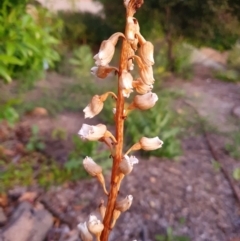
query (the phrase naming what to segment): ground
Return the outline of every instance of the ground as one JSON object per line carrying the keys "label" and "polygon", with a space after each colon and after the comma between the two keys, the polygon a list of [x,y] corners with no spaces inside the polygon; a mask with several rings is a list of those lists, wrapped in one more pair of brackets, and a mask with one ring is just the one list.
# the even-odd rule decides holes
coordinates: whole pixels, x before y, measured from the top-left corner
{"label": "ground", "polygon": [[[208,137],[221,160],[214,160],[205,136],[198,124],[189,126],[182,138],[183,154],[175,160],[170,160],[153,157],[147,159],[135,153],[141,162],[134,166],[133,172],[123,180],[120,197],[124,197],[129,194],[133,195],[134,199],[130,210],[122,214],[111,234],[110,241],[151,240],[158,240],[179,241],[183,240],[202,241],[235,241],[240,240],[240,232],[239,201],[234,194],[229,182],[216,161],[223,164],[230,176],[235,168],[240,167],[239,163],[231,157],[230,153],[226,151],[225,146],[229,139],[229,134],[238,130],[239,121],[233,114],[233,109],[240,105],[240,85],[231,83],[222,82],[213,78],[208,72],[200,69],[192,81],[186,82],[172,77],[166,84],[166,88],[182,90],[182,97],[175,101],[175,109],[180,115],[184,112],[188,113],[190,120],[196,114],[191,106],[194,106],[207,125]],[[105,197],[96,179],[89,179],[63,185],[59,187],[53,187],[43,195],[49,203],[54,204],[54,208],[72,221],[73,226],[79,222],[85,221],[90,213],[95,213],[100,202]],[[50,133],[55,128],[65,128],[70,135],[77,132],[84,121],[82,113],[65,112],[54,117],[45,117],[37,118],[27,115],[20,124],[28,126],[34,123],[39,126],[41,133]],[[61,223],[51,229],[45,241],[60,240],[68,240],[76,234],[65,224]],[[47,149],[48,154],[63,162],[71,145],[66,140],[61,143],[56,144]],[[174,237],[166,236],[171,227]],[[236,188],[240,188],[239,182],[233,181]],[[106,172],[107,184],[110,178],[110,173]]]}

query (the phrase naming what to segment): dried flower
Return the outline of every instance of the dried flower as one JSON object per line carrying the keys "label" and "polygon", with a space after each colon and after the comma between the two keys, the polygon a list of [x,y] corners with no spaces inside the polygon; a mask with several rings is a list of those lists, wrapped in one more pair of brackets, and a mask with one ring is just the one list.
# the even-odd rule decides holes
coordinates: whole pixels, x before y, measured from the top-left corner
{"label": "dried flower", "polygon": [[124,6],[127,8],[130,0],[124,0]]}
{"label": "dried flower", "polygon": [[119,37],[121,37],[125,38],[125,37],[122,33],[118,32],[116,33],[114,33],[108,40],[104,40],[101,44],[98,54],[97,53],[94,57],[95,61],[96,59],[95,64],[98,66],[104,66],[108,65],[110,61],[111,61],[115,51],[115,46],[117,42]]}
{"label": "dried flower", "polygon": [[120,87],[122,90],[123,96],[128,98],[129,97],[131,92],[133,92],[133,85],[132,87],[133,78],[131,74],[126,70],[123,70],[119,79],[120,83]]}
{"label": "dried flower", "polygon": [[130,58],[132,58],[136,59],[139,69],[140,76],[143,82],[147,85],[152,85],[154,82],[155,81],[153,75],[153,71],[152,66],[145,65],[140,57],[136,55],[135,55]]}
{"label": "dried flower", "polygon": [[152,43],[148,41],[145,40],[143,36],[139,33],[137,35],[139,42],[140,46],[139,50],[139,54],[143,61],[147,66],[150,66],[154,64],[154,56],[153,58],[154,47]]}
{"label": "dried flower", "polygon": [[102,169],[101,166],[100,166],[94,162],[92,158],[88,157],[86,157],[83,161],[83,165],[85,169],[91,176],[96,177],[102,186],[105,193],[106,194],[108,195],[108,191],[106,189],[105,181],[104,177],[102,173]]}
{"label": "dried flower", "polygon": [[85,169],[90,175],[94,177],[95,176],[101,173],[102,173],[102,167],[95,163],[92,158],[88,157],[86,157],[83,161],[83,165]]}
{"label": "dried flower", "polygon": [[141,147],[142,149],[147,151],[154,150],[161,148],[163,144],[163,141],[161,140],[157,137],[152,138],[142,137],[139,142],[141,145]]}
{"label": "dried flower", "polygon": [[107,127],[103,124],[99,124],[95,126],[92,126],[87,124],[83,124],[82,127],[78,133],[83,140],[95,141],[98,140],[103,137],[107,130]]}
{"label": "dried flower", "polygon": [[128,110],[131,110],[137,108],[141,110],[146,110],[152,108],[155,104],[158,99],[158,96],[154,93],[150,92],[143,95],[136,95],[133,100],[133,102],[129,105]]}
{"label": "dried flower", "polygon": [[77,225],[80,235],[82,241],[93,241],[93,237],[92,236],[88,230],[86,222],[82,223],[79,223],[78,226]]}
{"label": "dried flower", "polygon": [[135,39],[135,36],[138,32],[139,34],[140,29],[137,19],[133,17],[127,17],[126,33],[126,37],[127,39],[130,43],[134,43]]}
{"label": "dried flower", "polygon": [[90,215],[89,218],[89,220],[87,224],[88,229],[90,233],[94,234],[97,238],[97,240],[98,240],[100,236],[102,231],[104,228],[104,226],[100,220],[99,221],[95,215]]}
{"label": "dried flower", "polygon": [[83,111],[85,114],[85,118],[92,118],[96,115],[100,113],[103,108],[104,105],[102,99],[101,101],[101,96],[97,95],[94,95],[91,101]]}
{"label": "dried flower", "polygon": [[147,85],[140,79],[142,78],[139,78],[135,80],[135,82],[134,80],[132,84],[133,86],[139,94],[145,94],[149,92],[153,89],[153,85]]}
{"label": "dried flower", "polygon": [[106,206],[104,205],[104,201],[102,200],[99,206],[99,211],[102,218],[103,219],[104,219],[106,211]]}
{"label": "dried flower", "polygon": [[129,157],[128,155],[124,155],[124,157],[120,163],[119,166],[120,171],[125,175],[129,174],[132,170],[133,169],[133,165],[138,163],[139,162],[137,158],[135,156],[131,156]]}
{"label": "dried flower", "polygon": [[115,71],[115,73],[118,73],[118,68],[111,66],[95,66],[91,68],[91,74],[92,74],[99,78],[103,79],[107,77],[112,71]]}
{"label": "dried flower", "polygon": [[151,138],[143,137],[138,141],[140,142],[135,143],[126,153],[125,155],[127,155],[129,152],[138,150],[142,149],[148,151],[155,150],[161,148],[164,142],[157,137]]}
{"label": "dried flower", "polygon": [[115,209],[120,211],[123,212],[124,212],[129,209],[131,205],[133,200],[133,196],[132,195],[128,195],[126,198],[120,201],[117,201],[115,207]]}

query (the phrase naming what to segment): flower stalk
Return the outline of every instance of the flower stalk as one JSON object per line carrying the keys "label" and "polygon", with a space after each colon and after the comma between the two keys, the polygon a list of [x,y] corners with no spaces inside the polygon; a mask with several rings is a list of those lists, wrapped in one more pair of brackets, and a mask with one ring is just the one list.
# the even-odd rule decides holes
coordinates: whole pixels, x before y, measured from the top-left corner
{"label": "flower stalk", "polygon": [[[102,219],[102,222],[91,214],[87,226],[82,224],[79,227],[83,234],[89,239],[89,234],[94,235],[98,241],[108,241],[109,235],[121,214],[129,209],[133,200],[133,196],[129,195],[124,199],[117,201],[118,196],[121,183],[125,176],[132,172],[134,164],[139,163],[136,157],[127,155],[128,153],[142,149],[148,151],[157,149],[162,147],[163,142],[157,137],[151,138],[143,137],[136,143],[124,154],[124,123],[129,112],[136,109],[141,110],[146,110],[152,108],[158,99],[157,95],[151,92],[154,81],[152,66],[154,64],[153,51],[153,45],[141,35],[139,24],[134,15],[138,8],[143,4],[143,0],[124,0],[124,4],[126,8],[126,20],[125,33],[114,33],[108,40],[104,40],[101,45],[99,51],[94,57],[96,66],[91,69],[91,72],[99,78],[104,79],[114,70],[118,77],[118,89],[117,94],[110,91],[100,95],[95,95],[84,110],[85,118],[91,118],[100,113],[104,106],[104,102],[110,94],[116,103],[116,107],[113,117],[115,121],[115,135],[106,129],[108,128],[103,124],[92,126],[84,124],[79,132],[80,137],[84,140],[91,141],[98,141],[103,142],[109,147],[113,161],[109,191],[107,191],[103,174],[102,168],[89,157],[86,157],[83,162],[84,168],[91,176],[96,177],[101,184],[104,192],[107,196],[106,207],[103,200],[102,200],[99,206],[99,212]],[[117,41],[122,41],[121,53],[118,67],[108,65],[113,57]],[[130,72],[134,67],[133,60],[136,61],[139,69],[139,76],[135,80]],[[130,104],[125,103],[127,99],[133,92],[137,93]],[[139,49],[139,57],[134,53]],[[129,107],[124,110],[125,104]]]}

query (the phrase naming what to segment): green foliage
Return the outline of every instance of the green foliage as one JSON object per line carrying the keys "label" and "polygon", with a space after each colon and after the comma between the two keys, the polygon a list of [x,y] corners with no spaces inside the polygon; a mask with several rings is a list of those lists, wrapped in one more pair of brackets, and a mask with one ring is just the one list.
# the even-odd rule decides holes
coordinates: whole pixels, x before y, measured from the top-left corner
{"label": "green foliage", "polygon": [[13,125],[19,118],[19,116],[17,112],[13,106],[19,103],[19,101],[14,99],[11,99],[5,103],[1,104],[0,105],[0,121],[5,120],[11,125]]}
{"label": "green foliage", "polygon": [[91,48],[87,45],[81,45],[81,46],[73,51],[73,57],[69,60],[70,64],[71,64],[75,67],[73,71],[76,76],[79,77],[89,76],[90,70],[90,68],[94,65],[92,51],[91,53]]}
{"label": "green foliage", "polygon": [[235,132],[231,135],[231,141],[226,144],[225,147],[228,152],[229,152],[232,157],[237,159],[240,160],[240,132],[239,130]]}
{"label": "green foliage", "polygon": [[74,48],[75,46],[79,46],[79,44],[88,44],[92,46],[99,46],[103,38],[107,39],[113,32],[110,25],[108,25],[105,19],[95,14],[78,12],[63,12],[58,13],[59,18],[63,21],[64,25],[63,26],[62,39],[70,48]]}
{"label": "green foliage", "polygon": [[222,80],[228,82],[239,82],[240,80],[240,72],[239,72],[235,70],[218,70],[220,71],[216,71],[214,75],[217,79]]}
{"label": "green foliage", "polygon": [[169,228],[168,226],[166,235],[156,235],[155,238],[156,241],[190,241],[190,238],[186,236],[176,236],[173,234],[173,230],[170,226]]}
{"label": "green foliage", "polygon": [[232,175],[235,180],[239,181],[240,179],[240,168],[235,168]]}
{"label": "green foliage", "polygon": [[[178,156],[181,152],[181,146],[178,137],[181,131],[179,127],[178,121],[179,121],[176,117],[176,113],[171,109],[170,102],[170,98],[174,98],[174,92],[160,91],[158,93],[159,99],[154,107],[144,112],[135,110],[128,115],[126,122],[126,131],[125,135],[126,137],[127,145],[130,146],[134,143],[138,142],[142,136],[151,137],[159,136],[164,143],[164,148],[159,149],[155,151],[147,152],[142,152],[142,155],[164,157],[172,158]],[[177,96],[175,93],[175,99]]]}
{"label": "green foliage", "polygon": [[[40,23],[27,13],[25,4],[21,4],[14,6],[8,0],[4,0],[2,8],[0,8],[0,77],[4,79],[7,82],[11,82],[13,78],[20,77],[24,83],[28,82],[29,85],[41,75],[43,74],[45,68],[49,66],[54,67],[54,62],[59,60],[59,54],[52,48],[58,44],[58,40],[52,35],[52,33],[56,27],[50,24],[46,20],[45,24]],[[38,13],[36,9],[36,14]]]}
{"label": "green foliage", "polygon": [[39,150],[40,151],[45,149],[45,145],[43,141],[42,142],[42,138],[39,135],[39,130],[38,126],[34,125],[33,127],[32,125],[31,132],[31,136],[27,143],[26,148],[29,151],[35,151]]}

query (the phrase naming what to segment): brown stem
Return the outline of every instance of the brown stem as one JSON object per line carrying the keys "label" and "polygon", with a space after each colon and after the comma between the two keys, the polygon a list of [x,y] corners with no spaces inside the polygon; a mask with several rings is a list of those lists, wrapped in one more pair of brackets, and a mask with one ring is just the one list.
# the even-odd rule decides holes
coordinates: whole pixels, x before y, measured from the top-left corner
{"label": "brown stem", "polygon": [[[113,213],[118,193],[118,190],[120,178],[118,170],[119,164],[121,162],[122,158],[123,141],[124,121],[124,98],[122,94],[122,91],[119,85],[119,80],[118,82],[118,91],[116,111],[116,137],[117,143],[115,151],[115,155],[113,158],[113,163],[111,180],[111,184],[108,201],[106,209],[106,213],[103,222],[104,226],[104,230],[102,232],[101,237],[101,241],[107,241],[111,230],[111,226]],[[130,48],[130,46],[125,39],[123,41],[121,55],[120,60],[119,77],[124,69],[127,69],[128,52],[128,48]]]}

